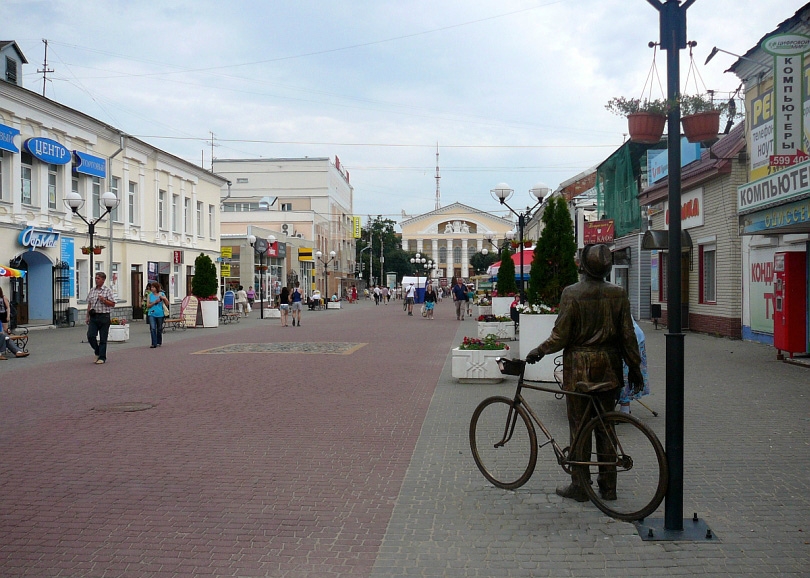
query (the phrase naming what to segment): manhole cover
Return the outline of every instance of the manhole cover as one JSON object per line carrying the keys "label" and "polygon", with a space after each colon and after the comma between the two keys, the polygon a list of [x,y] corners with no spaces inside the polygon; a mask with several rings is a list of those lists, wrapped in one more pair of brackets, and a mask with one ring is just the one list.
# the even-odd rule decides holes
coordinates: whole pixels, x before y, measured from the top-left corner
{"label": "manhole cover", "polygon": [[94,407],[93,411],[110,412],[134,412],[147,410],[155,407],[155,404],[138,402],[123,402],[125,403],[120,403]]}

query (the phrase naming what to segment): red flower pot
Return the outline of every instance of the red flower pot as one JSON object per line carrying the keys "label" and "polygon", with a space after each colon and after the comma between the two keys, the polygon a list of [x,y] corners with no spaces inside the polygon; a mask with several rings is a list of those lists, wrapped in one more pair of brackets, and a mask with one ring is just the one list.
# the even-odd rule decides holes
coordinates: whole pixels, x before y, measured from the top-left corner
{"label": "red flower pot", "polygon": [[82,247],[81,250],[82,254],[87,255],[88,255],[91,253],[91,249],[88,247]]}
{"label": "red flower pot", "polygon": [[633,142],[645,144],[656,144],[660,142],[664,128],[667,119],[665,115],[642,112],[631,114],[627,116],[630,139]]}
{"label": "red flower pot", "polygon": [[92,250],[94,254],[99,255],[102,253],[102,248],[100,247],[94,247]]}
{"label": "red flower pot", "polygon": [[708,111],[682,117],[681,122],[685,136],[690,143],[695,143],[715,139],[719,133],[720,115],[720,111]]}

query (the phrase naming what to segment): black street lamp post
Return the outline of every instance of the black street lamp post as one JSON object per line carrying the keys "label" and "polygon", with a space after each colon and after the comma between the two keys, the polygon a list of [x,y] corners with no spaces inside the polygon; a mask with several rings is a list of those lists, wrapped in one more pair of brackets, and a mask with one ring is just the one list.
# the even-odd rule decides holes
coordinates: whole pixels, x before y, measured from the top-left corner
{"label": "black street lamp post", "polygon": [[264,260],[270,245],[276,241],[275,236],[271,235],[266,239],[257,237],[252,234],[248,236],[248,241],[253,248],[255,253],[259,255],[259,260],[260,280],[259,284],[260,304],[260,318],[264,320],[264,302],[263,298],[266,287],[266,268]]}
{"label": "black street lamp post", "polygon": [[[315,253],[316,258],[323,264],[324,270],[324,288],[327,294],[328,292],[328,266],[330,262],[335,262],[334,268],[337,270],[336,251],[330,251],[329,255],[329,259],[325,260],[322,258],[323,254],[320,250]],[[325,297],[321,297],[328,301],[329,296]]]}
{"label": "black street lamp post", "polygon": [[531,207],[526,207],[525,211],[517,212],[505,202],[513,195],[514,190],[505,183],[500,183],[490,191],[493,197],[502,205],[506,206],[512,213],[518,217],[520,261],[520,299],[521,303],[525,303],[524,280],[524,261],[523,254],[524,230],[527,220],[531,218],[532,211],[538,207],[551,189],[543,183],[537,183],[529,192],[537,198],[537,202]]}
{"label": "black street lamp post", "polygon": [[94,245],[95,225],[99,222],[119,204],[119,200],[113,192],[109,191],[105,192],[99,200],[99,206],[105,210],[98,218],[88,221],[79,211],[84,206],[85,201],[80,194],[72,191],[72,192],[65,194],[64,203],[67,208],[71,210],[73,214],[77,216],[88,225],[89,231],[89,244],[91,249],[89,254],[90,276],[90,287],[93,288],[93,279],[95,274],[94,267]]}

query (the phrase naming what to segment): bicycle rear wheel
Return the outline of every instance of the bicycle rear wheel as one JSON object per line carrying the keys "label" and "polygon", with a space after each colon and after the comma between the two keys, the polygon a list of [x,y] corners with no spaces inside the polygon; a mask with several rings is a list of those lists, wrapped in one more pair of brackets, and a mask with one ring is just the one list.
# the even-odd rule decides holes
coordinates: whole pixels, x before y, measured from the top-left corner
{"label": "bicycle rear wheel", "polygon": [[573,467],[574,472],[593,503],[606,514],[620,520],[631,521],[642,519],[654,512],[663,499],[667,488],[668,470],[665,452],[654,432],[636,418],[619,412],[609,412],[588,422],[575,441],[572,454],[578,462],[593,462],[587,465]]}
{"label": "bicycle rear wheel", "polygon": [[505,489],[515,489],[525,484],[531,476],[536,464],[538,451],[535,430],[530,418],[522,406],[514,407],[512,399],[497,396],[485,399],[475,410],[471,419],[469,437],[473,458],[484,477],[497,487]]}

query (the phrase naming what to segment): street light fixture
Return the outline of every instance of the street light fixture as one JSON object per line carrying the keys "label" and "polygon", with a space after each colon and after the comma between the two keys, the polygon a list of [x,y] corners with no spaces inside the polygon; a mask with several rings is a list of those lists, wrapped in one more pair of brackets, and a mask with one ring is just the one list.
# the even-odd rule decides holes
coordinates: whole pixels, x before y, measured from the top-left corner
{"label": "street light fixture", "polygon": [[109,191],[102,194],[99,200],[99,205],[105,211],[97,218],[89,221],[78,211],[84,206],[85,201],[78,192],[71,191],[65,195],[64,202],[65,206],[72,211],[73,214],[77,216],[89,226],[89,242],[91,249],[89,254],[90,270],[90,287],[93,288],[93,278],[95,274],[94,267],[94,254],[93,250],[94,245],[95,225],[99,222],[118,205],[120,201],[113,192]]}
{"label": "street light fixture", "polygon": [[[514,190],[505,183],[499,183],[495,188],[491,189],[491,195],[502,205],[506,206],[512,213],[518,217],[519,235],[520,263],[520,297],[521,303],[525,302],[524,281],[524,268],[523,247],[525,223],[531,216],[532,211],[541,204],[545,196],[549,193],[550,189],[545,183],[538,183],[531,188],[529,192],[537,198],[537,202],[531,207],[527,206],[525,210],[520,212],[515,211],[506,201],[512,197]],[[509,232],[506,237],[509,238]]]}
{"label": "street light fixture", "polygon": [[[327,260],[322,259],[323,254],[320,250],[315,253],[316,258],[323,264],[324,270],[324,275],[325,289],[328,294],[328,264],[336,260],[336,251],[330,251],[329,256],[330,258]],[[335,268],[337,271],[337,262],[335,262]]]}
{"label": "street light fixture", "polygon": [[276,242],[276,237],[271,235],[266,239],[257,237],[251,234],[247,239],[254,251],[259,257],[260,282],[259,283],[260,305],[260,318],[264,319],[264,303],[263,296],[267,287],[266,280],[266,267],[264,263],[264,259],[270,246]]}
{"label": "street light fixture", "polygon": [[[419,253],[416,253],[414,257],[410,259],[410,263],[414,265],[415,267],[417,279],[417,290],[419,287],[419,272],[421,267],[429,261]],[[417,298],[415,298],[415,302],[417,302],[418,292],[417,293]]]}

